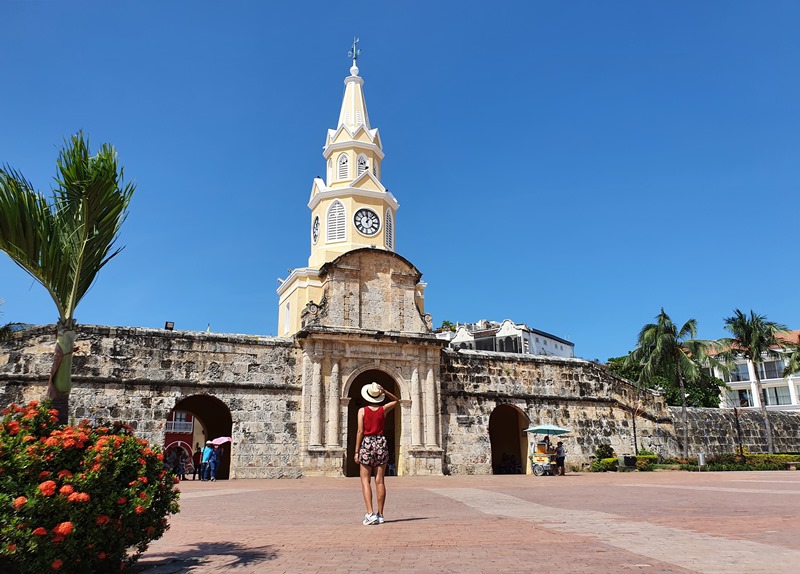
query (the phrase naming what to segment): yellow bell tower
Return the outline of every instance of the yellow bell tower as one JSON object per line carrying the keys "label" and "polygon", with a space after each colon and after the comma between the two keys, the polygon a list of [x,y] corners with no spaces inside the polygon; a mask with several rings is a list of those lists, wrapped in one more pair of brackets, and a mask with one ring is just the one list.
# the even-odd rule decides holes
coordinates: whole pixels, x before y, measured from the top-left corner
{"label": "yellow bell tower", "polygon": [[322,287],[319,271],[321,267],[347,252],[362,248],[380,249],[395,252],[396,212],[399,206],[395,198],[382,184],[380,179],[384,155],[378,129],[371,127],[363,91],[363,80],[358,74],[357,60],[361,52],[357,47],[358,39],[354,39],[352,50],[348,54],[352,59],[350,75],[344,79],[345,88],[337,128],[328,130],[323,152],[327,167],[325,180],[314,178],[308,206],[311,212],[310,226],[311,249],[307,267],[294,269],[277,290],[279,297],[279,315],[278,336],[294,335],[301,327],[301,313],[308,303],[321,301]]}

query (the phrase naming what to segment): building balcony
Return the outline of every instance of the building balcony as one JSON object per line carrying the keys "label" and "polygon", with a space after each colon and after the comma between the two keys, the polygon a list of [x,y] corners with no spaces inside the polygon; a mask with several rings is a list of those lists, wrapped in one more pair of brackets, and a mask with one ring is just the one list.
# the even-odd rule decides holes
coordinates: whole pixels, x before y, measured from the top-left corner
{"label": "building balcony", "polygon": [[165,432],[170,433],[193,433],[193,422],[179,421],[167,421],[166,423]]}

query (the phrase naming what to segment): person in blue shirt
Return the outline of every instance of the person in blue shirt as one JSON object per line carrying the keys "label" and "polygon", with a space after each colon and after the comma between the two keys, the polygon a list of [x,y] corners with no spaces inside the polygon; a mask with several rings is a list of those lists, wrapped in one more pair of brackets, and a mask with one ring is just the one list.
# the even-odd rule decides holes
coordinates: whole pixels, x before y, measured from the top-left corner
{"label": "person in blue shirt", "polygon": [[211,479],[211,460],[214,455],[214,449],[211,441],[207,441],[202,452],[201,463],[201,481],[207,481]]}
{"label": "person in blue shirt", "polygon": [[216,474],[221,460],[222,450],[218,444],[214,444],[210,459],[210,480],[215,482],[216,478]]}

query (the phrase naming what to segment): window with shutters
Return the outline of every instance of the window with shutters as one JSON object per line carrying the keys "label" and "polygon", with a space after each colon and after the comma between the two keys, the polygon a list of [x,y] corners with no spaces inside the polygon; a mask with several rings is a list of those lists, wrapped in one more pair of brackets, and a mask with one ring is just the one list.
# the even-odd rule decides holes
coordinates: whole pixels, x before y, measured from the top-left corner
{"label": "window with shutters", "polygon": [[341,181],[341,179],[347,179],[349,175],[349,160],[347,155],[343,153],[339,156],[338,161],[338,177]]}
{"label": "window with shutters", "polygon": [[385,244],[388,249],[394,251],[393,223],[393,219],[392,215],[391,210],[387,210],[385,218]]}
{"label": "window with shutters", "polygon": [[368,170],[368,164],[367,159],[365,155],[362,154],[358,156],[357,163],[357,177],[361,175]]}
{"label": "window with shutters", "polygon": [[345,241],[346,224],[345,209],[343,205],[340,201],[336,200],[332,204],[328,210],[326,230],[326,242]]}

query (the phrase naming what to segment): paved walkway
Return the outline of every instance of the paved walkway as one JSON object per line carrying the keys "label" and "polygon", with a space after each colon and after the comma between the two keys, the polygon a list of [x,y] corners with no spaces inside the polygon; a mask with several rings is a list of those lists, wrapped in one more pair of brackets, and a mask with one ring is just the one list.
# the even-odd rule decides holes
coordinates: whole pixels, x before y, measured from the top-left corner
{"label": "paved walkway", "polygon": [[375,571],[407,573],[531,572],[541,574],[604,573],[800,573],[800,472],[700,473],[628,473],[574,474],[561,477],[505,476],[475,477],[389,477],[385,525],[364,527],[361,523],[364,511],[357,478],[307,478],[296,480],[236,480],[211,483],[183,481],[180,514],[171,519],[171,528],[143,557],[132,571],[140,574],[207,573],[327,573]]}

